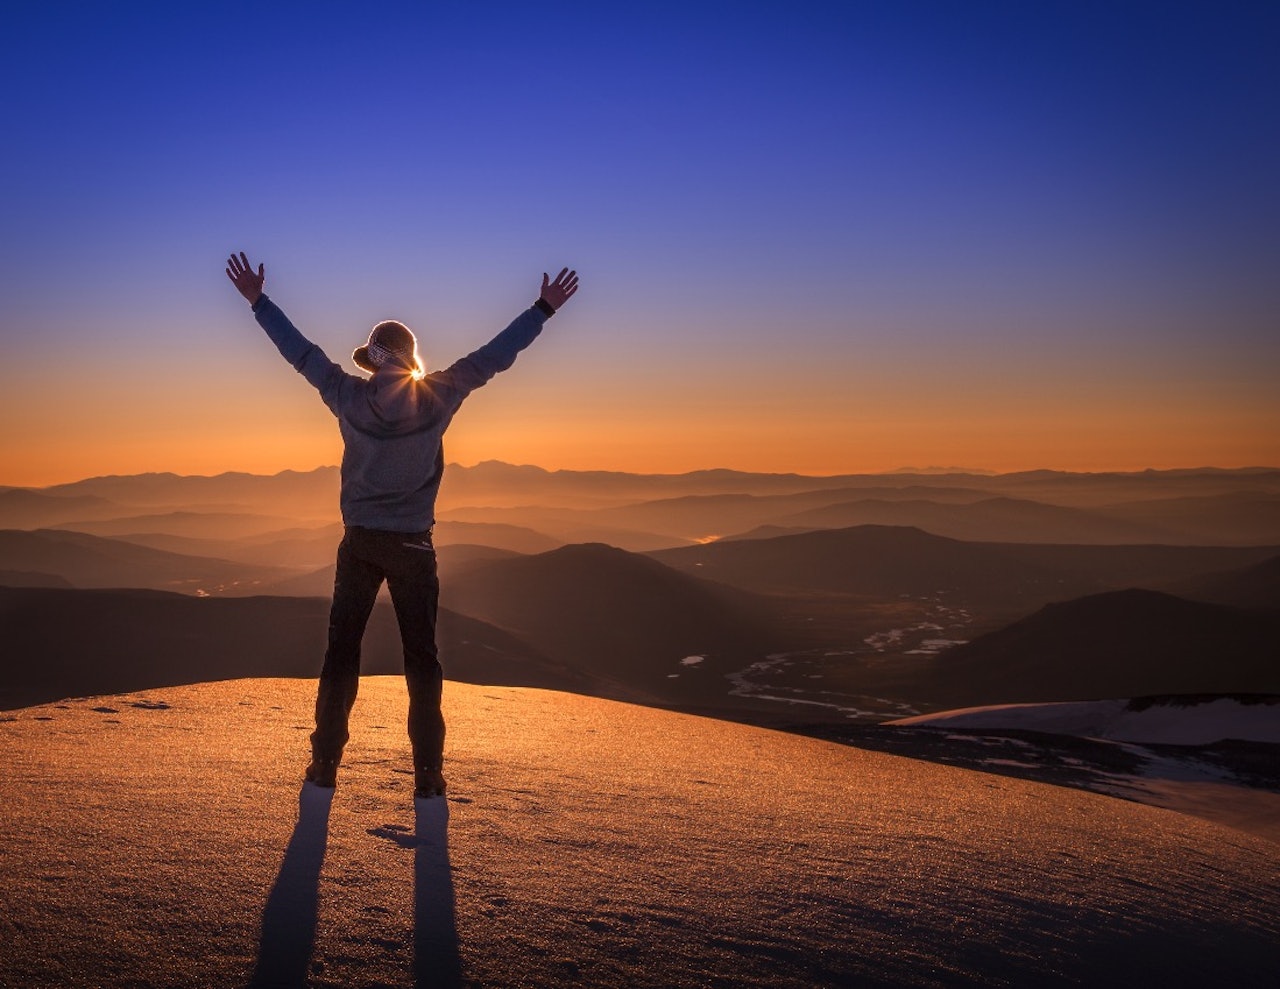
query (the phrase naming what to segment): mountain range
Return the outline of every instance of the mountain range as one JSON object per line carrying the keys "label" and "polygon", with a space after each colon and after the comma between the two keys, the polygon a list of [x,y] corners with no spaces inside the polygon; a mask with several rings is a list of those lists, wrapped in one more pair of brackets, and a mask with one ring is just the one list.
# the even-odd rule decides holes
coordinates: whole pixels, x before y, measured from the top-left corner
{"label": "mountain range", "polygon": [[[1272,629],[1264,613],[1278,605],[1275,510],[1280,501],[1280,470],[1180,471],[1085,475],[1059,473],[847,475],[819,478],[706,470],[678,476],[556,471],[489,463],[450,470],[435,533],[448,623],[476,622],[467,640],[449,638],[450,675],[554,686],[739,717],[874,718],[960,703],[1154,693],[1178,687],[1273,690],[1270,668],[1248,661]],[[222,677],[263,670],[313,676],[323,642],[229,640],[235,626],[288,628],[305,613],[322,629],[340,523],[335,520],[337,472],[326,467],[312,472],[187,478],[167,475],[97,478],[42,490],[0,489],[0,584],[72,595],[60,599],[98,639],[67,639],[59,655],[105,649],[122,668],[158,671],[201,665],[175,638],[130,633],[127,626],[166,628],[183,622],[150,612],[145,594],[95,599],[87,589],[147,589],[250,601],[209,605],[191,625],[236,656]],[[369,647],[370,663],[398,663],[394,641]],[[78,678],[88,666],[65,665],[67,692],[86,693]],[[24,632],[27,649],[53,651],[52,638]],[[1174,676],[1199,664],[1240,676]],[[1187,644],[1213,642],[1213,653],[1198,661]],[[10,598],[5,621],[22,625],[22,609]],[[918,521],[910,525],[842,522],[868,518]],[[369,642],[379,643],[386,614],[378,612]],[[291,648],[305,660],[280,666]],[[582,534],[606,534],[611,540],[583,541]],[[165,616],[187,606],[169,600]]]}

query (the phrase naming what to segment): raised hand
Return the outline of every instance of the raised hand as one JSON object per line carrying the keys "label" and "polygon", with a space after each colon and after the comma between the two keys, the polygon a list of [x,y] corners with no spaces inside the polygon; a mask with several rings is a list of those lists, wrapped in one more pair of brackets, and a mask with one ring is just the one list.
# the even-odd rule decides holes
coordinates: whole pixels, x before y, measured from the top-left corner
{"label": "raised hand", "polygon": [[554,282],[550,282],[547,272],[543,274],[541,293],[541,298],[554,309],[559,309],[578,289],[578,277],[575,271],[563,268],[556,278]]}
{"label": "raised hand", "polygon": [[244,253],[240,252],[238,259],[233,253],[228,259],[226,274],[243,297],[252,305],[256,303],[261,295],[265,277],[264,265],[260,264],[255,275]]}

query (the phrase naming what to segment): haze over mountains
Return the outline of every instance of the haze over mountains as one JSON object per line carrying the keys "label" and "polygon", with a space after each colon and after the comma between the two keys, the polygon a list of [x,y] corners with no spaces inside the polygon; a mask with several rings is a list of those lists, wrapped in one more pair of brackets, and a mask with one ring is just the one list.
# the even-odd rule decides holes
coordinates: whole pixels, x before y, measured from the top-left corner
{"label": "haze over mountains", "polygon": [[[1084,699],[1182,688],[1280,693],[1280,675],[1269,657],[1277,628],[1277,569],[1280,565],[1280,469],[1202,470],[1090,475],[1043,471],[1016,474],[914,473],[812,477],[709,471],[660,476],[546,470],[493,463],[447,470],[436,530],[445,608],[472,622],[469,639],[449,638],[441,652],[450,676],[571,689],[766,722],[891,718],[954,703]],[[314,675],[323,646],[315,634],[287,641],[264,633],[198,662],[164,630],[185,624],[227,647],[234,629],[294,628],[301,608],[323,628],[324,602],[300,605],[291,598],[328,598],[334,550],[341,537],[335,468],[273,475],[103,477],[48,488],[0,490],[0,584],[33,589],[34,598],[3,597],[0,634],[44,655],[46,670],[63,669],[67,695],[94,690],[77,679],[88,643],[31,634],[23,613],[32,609],[81,609],[84,628],[115,628],[97,650],[166,684],[253,674]],[[86,589],[145,589],[227,599],[190,615],[134,594],[70,603]],[[395,643],[374,639],[368,655],[378,671],[395,669]],[[131,641],[128,661],[116,644]]]}

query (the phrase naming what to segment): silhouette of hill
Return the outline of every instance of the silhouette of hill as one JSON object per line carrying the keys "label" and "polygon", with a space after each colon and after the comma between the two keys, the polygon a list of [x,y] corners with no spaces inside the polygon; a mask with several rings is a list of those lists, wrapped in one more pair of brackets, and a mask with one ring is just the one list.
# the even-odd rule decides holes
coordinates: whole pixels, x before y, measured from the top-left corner
{"label": "silhouette of hill", "polygon": [[1131,500],[1227,494],[1244,489],[1280,494],[1280,468],[1163,470],[1157,471],[1082,473],[1042,470],[997,475],[909,473],[808,476],[792,474],[761,474],[724,470],[697,471],[675,475],[646,475],[606,472],[545,471],[540,468],[488,462],[469,468],[450,465],[445,477],[448,505],[461,504],[504,506],[535,505],[588,508],[694,495],[742,494],[765,495],[795,494],[823,489],[904,487],[919,484],[932,489],[963,488],[1075,507],[1101,506]]}
{"label": "silhouette of hill", "polygon": [[941,504],[931,500],[895,500],[869,499],[830,505],[777,518],[778,525],[808,528],[841,528],[867,524],[911,526],[931,533],[969,541],[1039,543],[1122,544],[1180,542],[1171,532],[1134,520],[1114,520],[1086,510],[1049,505],[1023,499],[999,497],[958,504]]}
{"label": "silhouette of hill", "polygon": [[1210,574],[1181,581],[1163,589],[1181,596],[1197,600],[1243,608],[1270,610],[1280,610],[1280,556],[1275,556],[1254,565],[1219,573]]}
{"label": "silhouette of hill", "polygon": [[260,475],[232,472],[211,476],[188,476],[169,473],[153,473],[96,477],[40,489],[51,495],[76,495],[103,498],[122,505],[189,509],[197,506],[225,511],[251,511],[269,514],[286,504],[292,512],[322,518],[336,516],[339,493],[339,476],[337,467],[321,467],[307,472],[286,470],[273,475]]}
{"label": "silhouette of hill", "polygon": [[[543,652],[596,676],[616,678],[654,698],[671,702],[686,702],[700,698],[723,702],[727,689],[721,674],[744,666],[768,653],[775,639],[761,602],[741,592],[681,574],[653,560],[602,544],[569,545],[548,553],[477,566],[442,584],[442,599],[449,607],[511,631]],[[696,663],[682,664],[689,657],[704,657]]]}
{"label": "silhouette of hill", "polygon": [[185,555],[225,559],[251,565],[305,568],[318,568],[333,560],[344,528],[339,522],[319,527],[278,529],[252,536],[232,539],[199,538],[159,533],[127,533],[114,537],[120,541]]}
{"label": "silhouette of hill", "polygon": [[[6,675],[0,682],[0,708],[12,708],[61,698],[244,677],[317,677],[326,647],[328,601],[317,598],[198,598],[169,592],[145,590],[80,590],[0,587],[0,638],[8,655],[23,660],[6,664]],[[609,693],[590,677],[551,660],[512,635],[474,619],[442,609],[439,625],[440,656],[450,678],[469,682],[549,687],[593,693]],[[361,650],[363,674],[396,674],[402,672],[401,644],[392,608],[377,604]]]}
{"label": "silhouette of hill", "polygon": [[560,545],[595,542],[604,543],[633,552],[643,552],[691,543],[692,539],[634,528],[626,528],[611,524],[596,511],[538,506],[503,507],[481,506],[463,506],[439,512],[439,525],[484,525],[505,527],[525,527],[554,538],[553,546],[525,552],[538,552]]}
{"label": "silhouette of hill", "polygon": [[225,560],[186,556],[124,542],[66,530],[0,531],[0,569],[39,572],[58,576],[78,587],[125,587],[182,590],[193,592],[224,593],[235,587],[245,589],[287,576],[290,571],[274,567],[255,566]]}
{"label": "silhouette of hill", "polygon": [[1129,589],[1049,605],[1027,618],[948,651],[921,685],[922,692],[949,706],[1089,700],[1171,694],[1280,694],[1280,665],[1275,662],[1275,645],[1280,639],[1280,616],[1191,601],[1149,590]]}
{"label": "silhouette of hill", "polygon": [[73,586],[70,582],[59,576],[40,572],[7,570],[0,570],[0,586],[9,587],[58,587],[69,588]]}
{"label": "silhouette of hill", "polygon": [[[521,556],[522,554],[494,547],[460,544],[439,546],[437,550],[438,572],[441,581],[447,583],[476,566]],[[335,564],[331,562],[314,570],[264,584],[248,593],[285,596],[318,597],[328,598],[332,595],[335,577]],[[330,546],[328,556],[333,559],[335,546]],[[381,594],[387,596],[385,585]]]}
{"label": "silhouette of hill", "polygon": [[720,542],[726,542],[757,539],[767,539],[810,532],[823,527],[795,526],[763,525],[743,532],[726,535],[715,541]]}
{"label": "silhouette of hill", "polygon": [[525,526],[496,523],[476,523],[442,520],[437,522],[433,530],[433,543],[437,548],[454,545],[486,546],[522,554],[531,554],[549,551],[564,544],[558,539]]}
{"label": "silhouette of hill", "polygon": [[159,534],[205,540],[229,541],[262,535],[294,527],[294,519],[277,515],[269,516],[248,513],[176,511],[155,515],[115,517],[96,521],[80,520],[60,523],[48,528],[81,532],[108,538],[119,538],[134,534]]}
{"label": "silhouette of hill", "polygon": [[[276,530],[238,539],[200,539],[156,533],[134,533],[117,536],[120,540],[187,555],[214,557],[258,565],[285,566],[316,569],[332,564],[344,530],[340,522],[315,528],[295,528]],[[561,545],[557,540],[528,528],[509,525],[451,522],[439,522],[434,529],[433,540],[437,548],[456,545],[483,545],[521,553],[543,552]]]}
{"label": "silhouette of hill", "polygon": [[987,491],[963,488],[936,488],[915,484],[900,487],[874,486],[827,488],[784,494],[763,494],[740,493],[679,496],[581,512],[577,517],[624,528],[647,531],[688,540],[703,540],[710,535],[721,535],[779,521],[806,510],[816,511],[857,498],[880,498],[890,502],[927,498],[946,503],[974,501],[991,497]]}
{"label": "silhouette of hill", "polygon": [[990,478],[980,485],[1000,494],[1074,507],[1101,508],[1128,502],[1153,501],[1179,497],[1202,497],[1233,494],[1242,490],[1259,491],[1280,494],[1280,469],[1268,467],[1234,469],[1208,468],[1088,473],[1043,470],[1009,473]]}
{"label": "silhouette of hill", "polygon": [[1192,544],[1227,545],[1252,545],[1280,543],[1280,494],[1249,490],[1199,496],[1168,497],[1101,506],[1096,512],[1114,519],[1157,526],[1169,533],[1173,542]]}
{"label": "silhouette of hill", "polygon": [[549,470],[529,465],[513,465],[488,460],[472,467],[449,464],[441,490],[441,506],[446,509],[462,504],[508,507],[531,505],[574,508],[593,508],[678,496],[749,493],[760,494],[784,494],[838,486],[848,483],[885,483],[882,475],[809,476],[794,474],[760,474],[721,469],[700,470],[679,474],[634,474],[626,472]]}
{"label": "silhouette of hill", "polygon": [[108,518],[127,513],[127,509],[103,498],[94,496],[57,496],[34,490],[11,488],[0,492],[0,529],[29,529],[49,526],[73,518],[96,519]]}

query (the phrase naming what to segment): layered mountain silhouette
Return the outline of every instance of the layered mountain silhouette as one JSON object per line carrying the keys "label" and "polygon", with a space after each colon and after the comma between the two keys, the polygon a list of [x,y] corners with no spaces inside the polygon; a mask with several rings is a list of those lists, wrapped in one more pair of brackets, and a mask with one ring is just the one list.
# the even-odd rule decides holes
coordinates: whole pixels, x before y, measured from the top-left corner
{"label": "layered mountain silhouette", "polygon": [[78,587],[127,587],[181,590],[186,592],[225,593],[236,587],[243,589],[256,587],[290,576],[290,571],[285,568],[245,564],[223,559],[190,556],[78,532],[59,530],[0,530],[0,569],[56,576]]}
{"label": "layered mountain silhouette", "polygon": [[[842,709],[867,709],[860,696],[936,707],[939,698],[996,704],[1011,676],[975,668],[968,682],[951,683],[949,662],[989,643],[984,634],[1036,616],[1037,609],[1131,588],[1170,591],[1197,602],[1275,608],[1280,545],[1267,541],[1280,497],[1280,470],[1210,470],[1086,474],[1040,471],[990,476],[962,472],[811,477],[714,470],[672,475],[555,471],[493,463],[448,469],[436,534],[445,605],[484,624],[490,657],[531,656],[559,669],[559,686],[690,709],[736,711],[771,693],[775,712],[803,708],[816,718],[840,718]],[[338,540],[336,468],[262,476],[238,474],[194,478],[163,474],[97,478],[43,489],[0,489],[0,549],[0,585],[40,588],[149,588],[197,595],[306,597],[322,633]],[[1141,636],[1115,630],[1158,625],[1145,598],[1129,597],[1102,621],[1084,610],[1074,618],[1096,650],[1144,682],[1130,694],[1168,689],[1134,644]],[[1179,618],[1183,640],[1244,635],[1249,622],[1202,610]],[[151,671],[195,662],[165,639],[158,658],[140,635],[131,640]],[[116,600],[112,629],[151,620],[139,597]],[[268,622],[271,606],[245,604],[226,621]],[[1043,643],[1032,635],[1017,648],[1033,670]],[[1066,681],[1045,674],[1049,699]],[[323,644],[310,643],[306,676]],[[26,640],[39,657],[44,639]],[[86,692],[72,677],[65,690]]]}
{"label": "layered mountain silhouette", "polygon": [[108,519],[130,514],[128,510],[104,498],[94,496],[56,495],[25,489],[11,488],[0,491],[0,528],[38,528],[67,521],[72,518],[93,519]]}
{"label": "layered mountain silhouette", "polygon": [[780,517],[775,522],[782,527],[819,528],[839,528],[869,524],[911,526],[936,534],[964,540],[1033,543],[1077,543],[1100,544],[1175,543],[1180,541],[1172,532],[1140,521],[1115,520],[1087,510],[1050,505],[1024,499],[1001,497],[956,504],[919,499],[893,500],[866,499],[837,504]]}
{"label": "layered mountain silhouette", "polygon": [[972,604],[1017,609],[1109,589],[1200,574],[1216,569],[1249,564],[1274,555],[1274,549],[1249,547],[1094,546],[980,543],[944,538],[909,527],[861,526],[838,530],[823,530],[758,539],[720,541],[700,546],[653,552],[650,556],[676,569],[752,591],[769,593],[832,592],[884,596],[952,595],[955,600]]}
{"label": "layered mountain silhouette", "polygon": [[[317,527],[275,530],[236,539],[195,538],[170,534],[166,532],[122,534],[116,537],[124,541],[186,555],[209,556],[258,565],[289,566],[314,569],[332,563],[344,530],[340,522]],[[437,548],[456,545],[483,545],[521,553],[544,552],[562,544],[556,539],[523,526],[488,523],[440,522],[434,527],[433,540]]]}

